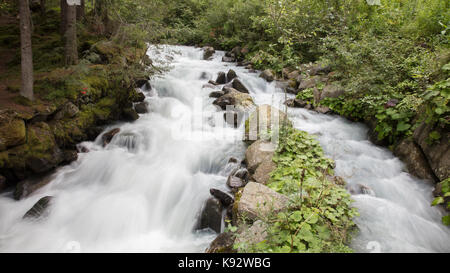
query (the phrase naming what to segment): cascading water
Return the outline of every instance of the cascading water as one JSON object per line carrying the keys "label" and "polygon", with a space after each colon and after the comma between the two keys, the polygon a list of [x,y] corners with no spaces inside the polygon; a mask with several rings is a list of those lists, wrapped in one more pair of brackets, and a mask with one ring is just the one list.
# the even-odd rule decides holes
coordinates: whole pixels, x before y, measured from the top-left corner
{"label": "cascading water", "polygon": [[[79,155],[78,161],[59,169],[55,174],[51,183],[24,200],[14,201],[9,192],[0,196],[0,252],[21,252],[38,251],[53,252],[76,251],[95,252],[99,251],[202,252],[215,237],[214,232],[194,231],[199,211],[208,197],[210,188],[226,189],[226,177],[235,166],[227,161],[230,157],[243,158],[246,146],[240,141],[243,131],[229,127],[219,131],[215,130],[217,121],[223,120],[223,112],[218,111],[208,96],[212,89],[202,86],[219,72],[233,68],[246,86],[257,104],[272,104],[278,106],[285,96],[275,83],[268,83],[243,68],[220,62],[223,52],[218,52],[210,62],[202,60],[202,49],[179,47],[152,48],[150,53],[155,62],[160,57],[171,57],[173,69],[162,77],[152,80],[153,89],[146,92],[150,113],[142,115],[138,121],[107,127],[105,132],[118,126],[121,130],[107,147],[102,146],[101,136],[94,142],[83,143],[91,152]],[[387,150],[371,144],[367,139],[367,128],[339,117],[322,115],[303,109],[289,109],[288,113],[295,127],[316,135],[329,156],[337,161],[336,173],[345,178],[351,187],[359,184],[372,188],[373,195],[353,195],[361,215],[356,221],[360,231],[351,244],[358,251],[405,252],[409,251],[450,252],[450,231],[440,223],[440,209],[430,207],[432,186],[407,174],[401,162]],[[22,216],[43,196],[53,196],[49,216],[39,221],[22,220]],[[188,122],[188,128],[181,129]]]}

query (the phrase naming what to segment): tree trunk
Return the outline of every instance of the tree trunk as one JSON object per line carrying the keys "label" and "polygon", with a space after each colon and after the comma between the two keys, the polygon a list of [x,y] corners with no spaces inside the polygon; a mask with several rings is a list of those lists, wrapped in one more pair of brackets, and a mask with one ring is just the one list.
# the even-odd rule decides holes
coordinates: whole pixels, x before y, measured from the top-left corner
{"label": "tree trunk", "polygon": [[65,38],[65,66],[73,65],[78,63],[77,38],[76,31],[76,5],[66,5],[66,12],[67,15],[66,20],[66,31],[64,36]]}
{"label": "tree trunk", "polygon": [[29,0],[19,0],[20,24],[20,30],[21,52],[21,89],[20,94],[28,99],[33,100],[33,63],[32,54],[31,31],[31,20],[29,4]]}
{"label": "tree trunk", "polygon": [[60,31],[61,35],[64,35],[66,31],[67,19],[67,0],[60,0],[60,6],[61,12],[60,17],[61,15]]}
{"label": "tree trunk", "polygon": [[85,0],[81,0],[79,6],[77,6],[77,21],[80,21],[84,19],[85,15]]}
{"label": "tree trunk", "polygon": [[45,16],[46,10],[46,1],[44,0],[40,0],[40,5],[41,15],[44,16]]}

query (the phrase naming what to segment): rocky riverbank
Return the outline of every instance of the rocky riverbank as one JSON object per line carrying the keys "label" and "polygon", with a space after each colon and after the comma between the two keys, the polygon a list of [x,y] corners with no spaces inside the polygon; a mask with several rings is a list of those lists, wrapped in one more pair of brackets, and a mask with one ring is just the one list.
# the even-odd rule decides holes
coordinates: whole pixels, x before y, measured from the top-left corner
{"label": "rocky riverbank", "polygon": [[[235,166],[227,180],[228,192],[211,188],[211,198],[206,202],[200,217],[198,228],[210,228],[219,233],[206,252],[232,252],[273,251],[306,251],[317,252],[333,250],[338,251],[351,251],[345,245],[354,226],[351,219],[357,212],[350,207],[351,199],[345,189],[345,182],[342,178],[333,176],[334,163],[329,159],[325,158],[318,142],[306,133],[292,128],[285,113],[269,105],[255,105],[244,84],[232,69],[218,74],[217,80],[208,82],[212,87],[223,85],[222,90],[212,92],[210,96],[217,99],[212,103],[229,112],[228,104],[234,106],[232,112],[224,116],[228,123],[238,127],[245,121],[245,142],[249,145],[242,161],[232,158],[228,161]],[[281,124],[281,138],[277,144],[272,142],[273,124]],[[241,51],[236,49],[227,53],[222,61],[238,61],[236,53]],[[269,71],[264,71],[260,76],[269,82],[274,80],[274,75]],[[222,210],[226,210],[225,219],[226,225],[225,232],[221,233]],[[211,49],[205,47],[205,59],[209,59]],[[260,128],[260,124],[266,124],[267,128]],[[335,208],[341,213],[331,213]],[[300,224],[304,219],[307,224]],[[292,231],[294,226],[297,230]]]}
{"label": "rocky riverbank", "polygon": [[[35,83],[35,89],[42,94],[47,94],[32,102],[22,99],[23,109],[1,109],[0,114],[0,192],[14,186],[14,198],[19,199],[24,198],[37,189],[48,183],[46,175],[58,166],[69,163],[77,159],[77,152],[88,152],[83,148],[77,151],[77,144],[83,141],[95,139],[102,131],[103,126],[117,120],[137,120],[139,116],[136,111],[140,111],[138,103],[143,101],[145,97],[136,87],[150,88],[147,68],[151,61],[146,54],[146,48],[126,48],[109,41],[101,41],[92,45],[89,50],[84,52],[84,58],[79,65],[68,68],[60,68],[52,71]],[[131,69],[134,73],[125,73]]]}

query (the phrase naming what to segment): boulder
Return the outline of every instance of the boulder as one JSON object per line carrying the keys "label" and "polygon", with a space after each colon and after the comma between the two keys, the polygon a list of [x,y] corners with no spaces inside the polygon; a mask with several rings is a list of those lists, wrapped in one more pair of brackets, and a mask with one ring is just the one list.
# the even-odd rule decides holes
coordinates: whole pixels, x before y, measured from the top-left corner
{"label": "boulder", "polygon": [[7,186],[6,178],[4,176],[0,175],[0,193],[7,188],[8,184]]}
{"label": "boulder", "polygon": [[301,81],[298,88],[299,91],[303,91],[303,90],[315,87],[320,81],[320,77],[318,76],[314,76],[309,78],[308,78]]}
{"label": "boulder", "polygon": [[252,112],[248,118],[245,123],[245,141],[252,142],[261,138],[269,138],[268,133],[273,134],[277,134],[283,125],[292,126],[292,124],[285,113],[269,105],[260,105]]}
{"label": "boulder", "polygon": [[20,200],[26,197],[27,197],[37,190],[45,186],[51,182],[54,176],[50,175],[46,175],[48,176],[42,176],[29,178],[20,182],[17,184],[13,195],[15,200]]}
{"label": "boulder", "polygon": [[255,221],[259,219],[263,219],[273,212],[275,213],[287,208],[288,203],[289,199],[285,196],[276,192],[268,187],[258,183],[253,182],[249,182],[245,187],[239,200],[237,204],[237,213],[239,217],[243,217],[247,219]]}
{"label": "boulder", "polygon": [[208,46],[203,48],[204,53],[203,54],[203,58],[204,60],[208,60],[212,57],[215,52],[215,49],[212,47]]}
{"label": "boulder", "polygon": [[226,84],[227,82],[226,76],[225,72],[220,72],[219,71],[218,76],[215,82],[218,84]]}
{"label": "boulder", "polygon": [[223,56],[222,58],[222,62],[236,62],[236,58],[234,57]]}
{"label": "boulder", "polygon": [[276,165],[271,159],[269,160],[263,161],[256,169],[253,175],[252,174],[252,178],[255,182],[260,183],[266,185],[268,182],[270,178],[270,173],[276,169]]}
{"label": "boulder", "polygon": [[78,158],[78,154],[76,150],[66,150],[64,151],[63,152],[63,159],[64,157],[63,163],[70,164],[72,162],[77,160]]}
{"label": "boulder", "polygon": [[247,93],[248,95],[249,91],[239,79],[234,79],[232,83],[232,87],[238,91],[243,93]]}
{"label": "boulder", "polygon": [[425,156],[419,146],[413,141],[408,139],[404,139],[395,147],[394,154],[398,157],[405,163],[408,170],[411,174],[419,178],[433,181],[437,180]]}
{"label": "boulder", "polygon": [[344,94],[345,92],[341,87],[334,85],[329,84],[331,85],[326,85],[323,89],[320,96],[320,100],[322,100],[326,98],[336,98]]}
{"label": "boulder", "polygon": [[[423,152],[428,162],[436,177],[441,181],[447,179],[450,175],[450,131],[445,129],[438,128],[434,128],[424,122],[414,131],[414,140],[419,146]],[[429,137],[432,132],[440,136],[439,140],[435,141],[430,141]]]}
{"label": "boulder", "polygon": [[245,162],[249,171],[253,174],[262,162],[268,162],[272,161],[272,158],[276,149],[276,147],[273,143],[266,141],[261,140],[257,140],[257,141],[250,145],[247,150],[245,154]]}
{"label": "boulder", "polygon": [[214,105],[218,105],[222,110],[226,110],[226,106],[229,105],[233,105],[236,110],[243,112],[248,111],[254,107],[254,103],[252,98],[249,94],[243,93],[238,91],[233,88],[229,88],[229,92],[217,99],[213,102]]}
{"label": "boulder", "polygon": [[148,113],[148,104],[145,102],[141,102],[139,103],[138,103],[134,106],[135,110],[138,114],[143,114]]}
{"label": "boulder", "polygon": [[331,109],[329,107],[325,106],[317,106],[319,107],[315,107],[314,110],[319,113],[324,114],[328,114],[332,113]]}
{"label": "boulder", "polygon": [[263,78],[264,79],[268,82],[271,82],[275,80],[275,78],[274,74],[271,69],[267,69],[265,70],[261,73],[259,77]]}
{"label": "boulder", "polygon": [[103,135],[102,138],[103,147],[110,143],[114,136],[119,133],[121,129],[119,128],[114,128]]}
{"label": "boulder", "polygon": [[229,194],[222,191],[221,190],[212,188],[211,190],[210,188],[210,194],[219,200],[220,200],[223,206],[227,207],[234,203],[234,198]]}
{"label": "boulder", "polygon": [[237,159],[234,157],[230,157],[228,161],[228,163],[238,163],[238,159]]}
{"label": "boulder", "polygon": [[139,117],[139,116],[135,110],[136,109],[130,108],[127,108],[123,109],[123,116],[124,120],[129,121],[134,121],[140,118]]}
{"label": "boulder", "polygon": [[287,75],[287,79],[293,79],[297,81],[298,77],[300,76],[300,72],[298,70],[294,70],[294,71],[288,73]]}
{"label": "boulder", "polygon": [[222,219],[222,209],[223,209],[221,201],[216,198],[212,197],[206,201],[206,202],[202,210],[202,211],[198,227],[200,229],[210,228],[211,229],[218,233],[222,232],[221,231]]}
{"label": "boulder", "polygon": [[31,208],[31,209],[27,211],[23,217],[23,219],[28,219],[32,218],[36,219],[47,216],[49,212],[48,209],[50,205],[53,198],[52,196],[47,196],[42,198]]}
{"label": "boulder", "polygon": [[307,102],[303,100],[299,99],[288,99],[285,103],[288,107],[303,108],[307,105]]}
{"label": "boulder", "polygon": [[246,181],[243,179],[239,177],[232,175],[230,175],[227,180],[227,186],[234,190],[244,187],[246,185]]}
{"label": "boulder", "polygon": [[211,98],[218,98],[226,94],[225,93],[224,91],[214,91],[210,93],[209,96]]}
{"label": "boulder", "polygon": [[71,102],[66,102],[68,103],[64,104],[62,108],[55,114],[54,119],[56,120],[60,120],[66,118],[72,118],[78,114],[79,112],[79,108]]}
{"label": "boulder", "polygon": [[326,75],[331,72],[331,70],[330,66],[326,66],[319,64],[314,64],[312,65],[308,65],[305,70],[304,72],[305,72],[312,76],[319,75]]}
{"label": "boulder", "polygon": [[227,82],[229,82],[236,78],[237,76],[236,72],[234,70],[230,69],[227,74],[226,77],[227,75]]}
{"label": "boulder", "polygon": [[6,150],[7,148],[17,146],[26,143],[26,129],[24,120],[18,118],[16,113],[12,111],[6,110],[2,110],[0,113],[0,151]]}
{"label": "boulder", "polygon": [[228,232],[224,233],[222,233],[217,236],[206,250],[206,253],[233,253],[237,252],[233,249],[233,247],[235,241],[235,237],[232,233]]}
{"label": "boulder", "polygon": [[267,231],[268,225],[264,222],[260,220],[256,220],[250,228],[246,229],[245,229],[237,235],[234,243],[238,246],[238,250],[245,251],[245,249],[249,247],[257,244],[267,239]]}
{"label": "boulder", "polygon": [[141,92],[136,91],[133,95],[131,99],[131,100],[133,103],[142,102],[145,100],[145,95]]}

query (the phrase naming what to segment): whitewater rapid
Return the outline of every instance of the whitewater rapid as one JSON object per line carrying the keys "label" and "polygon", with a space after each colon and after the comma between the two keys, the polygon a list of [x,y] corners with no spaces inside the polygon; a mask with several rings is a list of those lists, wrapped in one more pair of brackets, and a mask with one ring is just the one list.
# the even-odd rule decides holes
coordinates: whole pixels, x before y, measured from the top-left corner
{"label": "whitewater rapid", "polygon": [[[0,252],[203,252],[216,235],[211,230],[195,231],[198,215],[212,187],[226,190],[226,178],[236,164],[227,162],[231,156],[242,161],[246,147],[241,140],[242,129],[227,128],[216,130],[224,114],[213,105],[209,93],[217,89],[204,86],[209,79],[215,79],[219,71],[227,72],[232,67],[249,90],[256,104],[271,104],[278,107],[286,97],[276,83],[267,83],[256,74],[229,63],[220,62],[224,52],[217,52],[211,61],[202,60],[203,52],[199,48],[172,46],[149,49],[149,55],[157,62],[170,61],[171,71],[151,80],[152,90],[144,90],[150,112],[134,122],[114,124],[105,128],[105,132],[118,127],[122,130],[106,148],[102,146],[101,135],[96,141],[81,143],[91,151],[79,154],[77,161],[56,171],[50,184],[23,200],[14,201],[10,192],[0,195]],[[368,141],[367,129],[364,125],[350,122],[338,116],[323,115],[303,109],[288,108],[288,114],[295,127],[316,135],[327,155],[336,161],[336,173],[346,179],[350,186],[363,185],[372,188],[374,195],[352,195],[361,216],[355,219],[360,231],[353,240],[352,247],[358,252],[450,252],[450,230],[440,223],[441,210],[429,206],[432,200],[432,185],[409,175],[404,166],[389,150],[376,146]],[[48,216],[40,221],[23,220],[22,216],[43,196],[54,196]]]}

